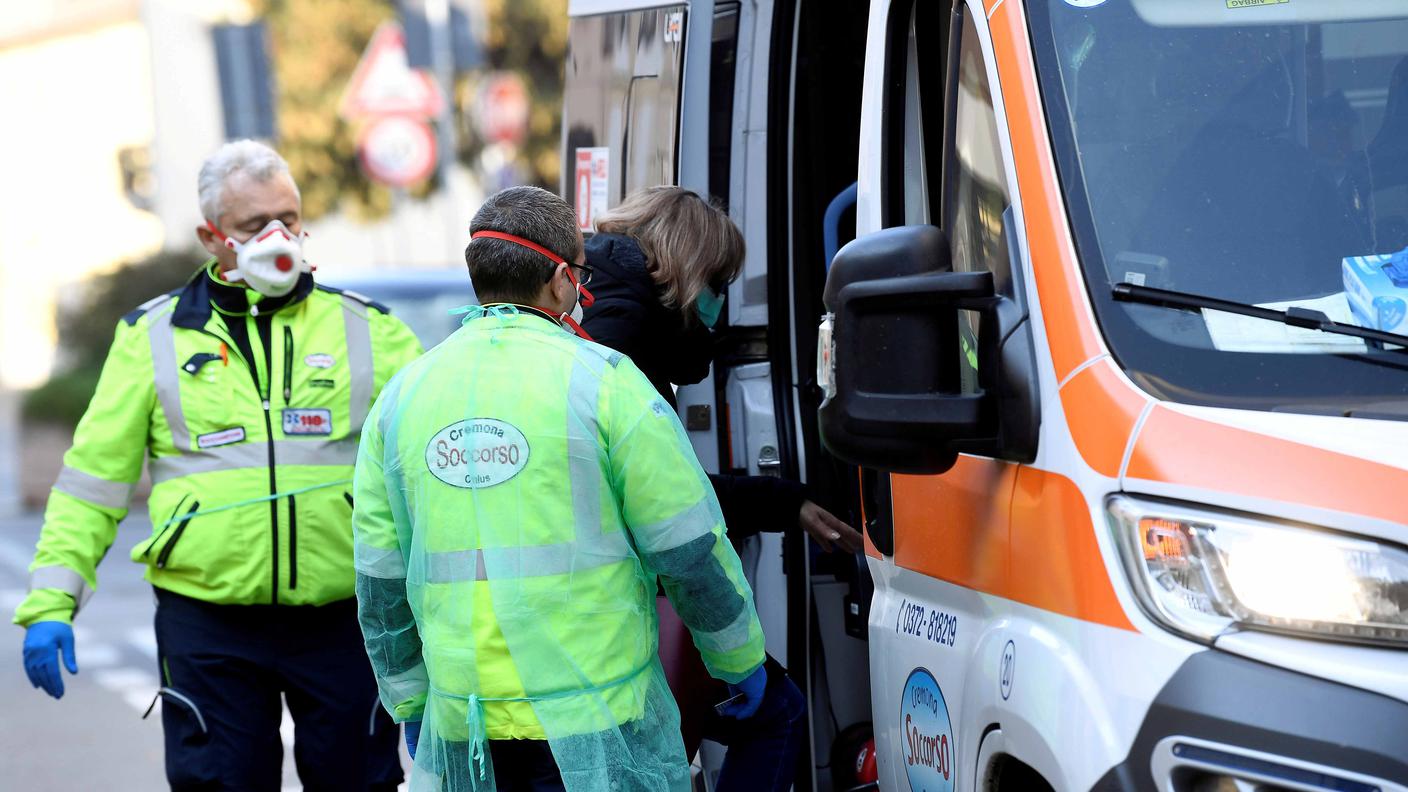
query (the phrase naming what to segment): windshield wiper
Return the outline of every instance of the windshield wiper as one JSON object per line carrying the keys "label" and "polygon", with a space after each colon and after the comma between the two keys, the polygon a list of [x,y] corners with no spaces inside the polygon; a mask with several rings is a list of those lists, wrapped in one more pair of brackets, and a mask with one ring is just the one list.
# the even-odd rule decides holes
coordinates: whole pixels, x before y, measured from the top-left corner
{"label": "windshield wiper", "polygon": [[1323,312],[1293,306],[1283,311],[1201,295],[1143,286],[1122,282],[1112,286],[1114,300],[1191,310],[1208,309],[1262,319],[1290,326],[1322,331],[1331,334],[1355,337],[1396,347],[1387,351],[1408,352],[1408,336],[1332,321]]}

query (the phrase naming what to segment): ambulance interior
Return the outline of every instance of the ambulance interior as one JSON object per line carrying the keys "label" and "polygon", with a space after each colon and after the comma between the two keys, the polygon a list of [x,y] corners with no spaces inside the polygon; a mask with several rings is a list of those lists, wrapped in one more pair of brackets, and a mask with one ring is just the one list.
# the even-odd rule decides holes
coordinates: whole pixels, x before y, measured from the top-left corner
{"label": "ambulance interior", "polygon": [[[777,8],[774,25],[786,32],[773,38],[774,85],[790,92],[790,101],[776,103],[769,129],[786,131],[773,139],[768,210],[770,237],[766,255],[769,304],[768,347],[776,412],[794,420],[777,422],[784,475],[802,477],[827,506],[860,530],[865,519],[885,519],[876,499],[878,477],[868,471],[870,504],[859,503],[859,470],[836,460],[821,447],[816,415],[823,396],[816,375],[817,330],[827,269],[835,252],[855,235],[855,200],[868,3],[825,3],[804,1]],[[824,553],[794,530],[783,549],[785,570],[807,569],[807,576],[789,575],[788,667],[809,680],[812,789],[838,791],[865,787],[865,743],[872,736],[867,622],[873,589],[864,554]],[[809,788],[799,775],[797,789]]]}
{"label": "ambulance interior", "polygon": [[[681,417],[703,466],[714,472],[804,478],[815,498],[859,530],[863,512],[856,495],[859,471],[834,461],[821,448],[815,422],[821,395],[815,383],[816,331],[829,254],[854,235],[854,201],[867,3],[765,2],[701,2],[643,10],[612,10],[611,3],[574,3],[570,27],[563,123],[564,195],[588,223],[594,202],[613,203],[639,187],[677,183],[725,203],[749,245],[744,271],[730,288],[713,370],[708,380],[678,389]],[[856,767],[871,732],[867,620],[872,588],[863,554],[822,553],[793,524],[748,540],[741,555],[752,582],[770,653],[782,663],[809,697],[809,728],[800,754],[796,790],[862,789]],[[724,750],[706,741],[697,760],[706,785],[716,776]]]}

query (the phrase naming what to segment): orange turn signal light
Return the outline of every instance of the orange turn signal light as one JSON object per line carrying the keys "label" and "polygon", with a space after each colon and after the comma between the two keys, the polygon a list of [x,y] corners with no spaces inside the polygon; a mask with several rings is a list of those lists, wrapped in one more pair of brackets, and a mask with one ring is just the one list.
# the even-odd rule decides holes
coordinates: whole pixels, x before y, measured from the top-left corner
{"label": "orange turn signal light", "polygon": [[1152,518],[1142,518],[1139,523],[1139,533],[1145,560],[1163,559],[1168,560],[1185,560],[1189,557],[1188,536],[1185,526],[1181,522]]}

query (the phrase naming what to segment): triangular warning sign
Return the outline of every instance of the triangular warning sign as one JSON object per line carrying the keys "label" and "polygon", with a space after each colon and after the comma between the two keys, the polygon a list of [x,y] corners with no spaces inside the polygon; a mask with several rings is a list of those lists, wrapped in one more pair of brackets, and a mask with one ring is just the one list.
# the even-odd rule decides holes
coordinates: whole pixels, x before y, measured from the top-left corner
{"label": "triangular warning sign", "polygon": [[344,118],[355,119],[370,116],[401,114],[433,116],[442,111],[444,100],[438,84],[428,74],[409,68],[401,26],[394,22],[385,22],[375,32],[355,70],[341,100],[339,112]]}

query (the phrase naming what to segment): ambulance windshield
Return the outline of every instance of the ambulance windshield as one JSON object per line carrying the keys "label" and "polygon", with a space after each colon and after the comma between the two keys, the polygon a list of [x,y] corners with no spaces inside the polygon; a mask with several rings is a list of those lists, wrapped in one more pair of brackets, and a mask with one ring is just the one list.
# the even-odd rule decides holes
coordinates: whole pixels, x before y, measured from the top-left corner
{"label": "ambulance windshield", "polygon": [[1396,333],[1408,333],[1408,255],[1393,257],[1408,246],[1408,0],[1331,3],[1318,0],[1029,0],[1040,78],[1074,234],[1103,331],[1116,357],[1138,382],[1166,398],[1224,406],[1408,418],[1408,357],[1352,337],[1209,310],[1179,310],[1112,300],[1114,285],[1126,283],[1281,309],[1296,307],[1322,312],[1328,319]]}

